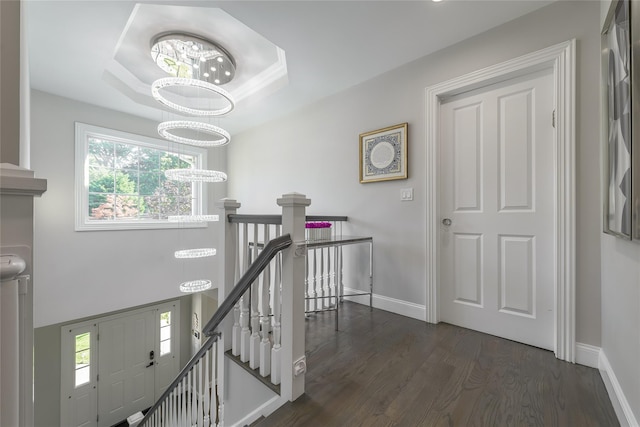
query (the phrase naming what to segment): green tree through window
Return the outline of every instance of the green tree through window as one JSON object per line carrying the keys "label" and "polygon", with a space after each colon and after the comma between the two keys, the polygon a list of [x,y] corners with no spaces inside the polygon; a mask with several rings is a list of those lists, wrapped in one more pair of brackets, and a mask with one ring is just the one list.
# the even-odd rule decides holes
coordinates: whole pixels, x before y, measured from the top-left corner
{"label": "green tree through window", "polygon": [[100,220],[165,219],[170,215],[187,215],[192,213],[194,198],[192,184],[170,181],[165,178],[165,171],[169,169],[194,167],[196,160],[194,155],[173,153],[168,151],[104,139],[89,137],[88,142],[89,185],[88,204],[88,216],[90,220]]}

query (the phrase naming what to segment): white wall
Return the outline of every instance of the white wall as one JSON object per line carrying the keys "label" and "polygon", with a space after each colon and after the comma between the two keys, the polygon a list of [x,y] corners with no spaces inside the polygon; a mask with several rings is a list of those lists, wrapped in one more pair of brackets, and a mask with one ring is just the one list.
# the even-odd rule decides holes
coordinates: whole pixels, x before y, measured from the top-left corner
{"label": "white wall", "polygon": [[[609,363],[612,371],[608,375],[613,374],[617,380],[622,395],[616,397],[626,400],[627,410],[631,411],[636,420],[640,420],[640,369],[638,363],[640,356],[640,243],[631,242],[601,233],[602,323],[602,351]],[[603,24],[611,1],[601,1],[601,24]],[[602,140],[606,141],[606,123],[603,118]],[[604,97],[601,105],[605,105]]]}
{"label": "white wall", "polygon": [[[290,191],[302,192],[312,199],[309,213],[348,215],[352,234],[373,235],[375,243],[375,293],[424,306],[426,298],[425,241],[425,121],[424,92],[426,87],[573,38],[577,39],[577,298],[577,341],[597,346],[601,344],[600,317],[600,255],[599,140],[599,90],[599,2],[571,2],[556,3],[468,40],[418,60],[311,106],[289,116],[235,136],[229,148],[229,195],[243,203],[242,212],[277,212],[274,201],[280,194]],[[409,180],[361,184],[358,180],[358,134],[402,122],[409,122]],[[400,202],[400,188],[414,187],[414,202]]]}
{"label": "white wall", "polygon": [[[74,232],[74,122],[76,121],[146,136],[157,137],[157,123],[34,90],[32,94],[32,113],[31,158],[32,166],[40,175],[48,177],[48,190],[38,203],[35,220],[34,255],[38,260],[34,274],[39,278],[35,290],[35,326],[39,327],[181,296],[178,287],[181,282],[190,279],[215,278],[216,257],[203,260],[176,260],[172,254],[176,249],[210,246],[216,242],[213,225],[198,229],[184,229]],[[213,184],[208,186],[210,211],[215,200],[225,196],[226,184]],[[224,148],[209,159],[209,168],[225,170],[225,154]]]}

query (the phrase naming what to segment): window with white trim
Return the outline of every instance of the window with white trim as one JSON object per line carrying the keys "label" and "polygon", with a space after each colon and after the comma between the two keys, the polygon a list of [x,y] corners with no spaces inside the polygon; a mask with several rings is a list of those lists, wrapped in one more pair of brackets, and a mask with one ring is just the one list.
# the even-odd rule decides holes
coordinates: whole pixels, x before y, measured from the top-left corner
{"label": "window with white trim", "polygon": [[160,356],[163,356],[171,352],[171,331],[172,327],[171,320],[171,311],[167,311],[160,314]]}
{"label": "window with white trim", "polygon": [[[76,230],[100,230],[184,227],[185,224],[168,222],[169,215],[203,215],[206,205],[201,183],[176,182],[165,177],[165,170],[182,168],[206,169],[206,150],[185,145],[80,123],[76,123]],[[186,226],[207,226],[201,223],[191,223]]]}
{"label": "window with white trim", "polygon": [[90,382],[91,364],[91,332],[85,332],[74,337],[75,351],[75,386],[76,388]]}

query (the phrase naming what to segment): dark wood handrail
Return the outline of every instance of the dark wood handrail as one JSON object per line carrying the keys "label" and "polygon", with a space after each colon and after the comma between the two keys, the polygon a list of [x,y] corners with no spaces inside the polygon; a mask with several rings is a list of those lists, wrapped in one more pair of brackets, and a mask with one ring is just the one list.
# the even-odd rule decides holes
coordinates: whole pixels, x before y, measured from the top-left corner
{"label": "dark wood handrail", "polygon": [[284,235],[270,240],[258,256],[231,291],[204,327],[203,332],[208,338],[196,354],[190,360],[145,415],[140,424],[142,426],[158,408],[188,373],[213,345],[217,340],[220,335],[216,330],[223,320],[231,311],[242,296],[259,276],[270,262],[278,253],[291,245],[292,241],[289,234]]}
{"label": "dark wood handrail", "polygon": [[291,245],[292,241],[289,234],[284,235],[270,240],[228,295],[203,329],[203,333],[208,336],[212,336],[217,328],[225,317],[233,308],[250,286],[259,276],[274,257],[278,253]]}

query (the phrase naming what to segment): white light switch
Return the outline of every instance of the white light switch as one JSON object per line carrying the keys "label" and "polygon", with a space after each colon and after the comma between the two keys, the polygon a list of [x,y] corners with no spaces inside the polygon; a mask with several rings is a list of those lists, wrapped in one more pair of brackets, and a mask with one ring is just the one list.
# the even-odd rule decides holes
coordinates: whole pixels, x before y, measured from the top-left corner
{"label": "white light switch", "polygon": [[412,201],[413,199],[413,188],[403,188],[405,189],[401,189],[401,201]]}

